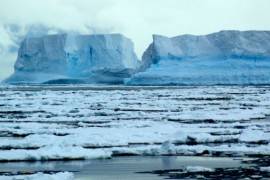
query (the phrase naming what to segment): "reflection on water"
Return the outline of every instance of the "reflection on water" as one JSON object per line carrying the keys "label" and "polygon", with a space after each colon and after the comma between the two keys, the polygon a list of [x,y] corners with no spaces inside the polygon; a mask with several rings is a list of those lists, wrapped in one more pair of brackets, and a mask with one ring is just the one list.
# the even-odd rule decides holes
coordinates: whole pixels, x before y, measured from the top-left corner
{"label": "reflection on water", "polygon": [[148,180],[159,180],[164,179],[155,175],[149,174],[139,174],[135,172],[159,170],[172,169],[176,169],[187,166],[201,166],[213,168],[222,167],[239,167],[241,163],[240,160],[234,160],[231,158],[218,158],[196,157],[185,157],[167,156],[162,157],[126,157],[116,158],[105,160],[74,161],[66,162],[56,161],[58,162],[49,162],[43,163],[39,162],[35,163],[2,163],[0,171],[67,171],[74,171],[76,180],[101,180],[105,179],[116,180],[137,180],[141,179]]}

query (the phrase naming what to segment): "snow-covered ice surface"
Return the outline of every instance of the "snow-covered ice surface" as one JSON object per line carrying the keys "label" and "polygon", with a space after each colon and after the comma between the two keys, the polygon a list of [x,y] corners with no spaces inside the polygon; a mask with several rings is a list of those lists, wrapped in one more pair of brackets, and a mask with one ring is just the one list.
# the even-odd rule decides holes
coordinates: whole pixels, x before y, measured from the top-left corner
{"label": "snow-covered ice surface", "polygon": [[129,155],[202,155],[215,156],[242,156],[247,155],[270,154],[270,87],[265,86],[257,87],[223,86],[201,87],[77,87],[21,87],[12,86],[8,88],[2,87],[0,93],[0,161],[24,161],[109,158],[114,156]]}
{"label": "snow-covered ice surface", "polygon": [[0,176],[0,180],[74,180],[74,178],[73,174],[68,172],[63,172],[65,173],[48,174],[39,173],[31,175],[25,175],[9,176]]}
{"label": "snow-covered ice surface", "polygon": [[209,168],[202,167],[198,166],[188,166],[188,168],[187,166],[185,170],[188,172],[210,172],[215,171],[213,169]]}

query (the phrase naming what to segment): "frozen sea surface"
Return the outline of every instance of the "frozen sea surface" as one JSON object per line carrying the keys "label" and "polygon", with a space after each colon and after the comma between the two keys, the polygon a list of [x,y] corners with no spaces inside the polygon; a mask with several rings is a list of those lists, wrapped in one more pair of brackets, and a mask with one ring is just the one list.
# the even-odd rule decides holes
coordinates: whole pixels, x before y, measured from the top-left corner
{"label": "frozen sea surface", "polygon": [[46,87],[16,87],[2,88],[0,92],[0,161],[22,161],[45,160],[82,159],[109,158],[113,156],[130,155],[197,155],[203,153],[207,155],[221,154],[225,155],[229,153],[238,155],[255,154],[269,154],[270,150],[269,142],[270,138],[270,87],[169,87],[165,88],[153,87],[53,87]]}
{"label": "frozen sea surface", "polygon": [[235,157],[257,156],[270,155],[270,86],[228,86],[158,87],[88,86],[1,86],[0,91],[0,162],[67,160],[81,160],[114,158],[120,156],[142,155],[155,156],[173,155],[182,156]]}

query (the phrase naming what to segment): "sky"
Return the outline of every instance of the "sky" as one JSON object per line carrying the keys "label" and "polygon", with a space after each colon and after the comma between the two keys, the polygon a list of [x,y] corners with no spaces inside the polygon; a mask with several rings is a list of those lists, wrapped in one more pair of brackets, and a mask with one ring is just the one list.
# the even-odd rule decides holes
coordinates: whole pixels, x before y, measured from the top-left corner
{"label": "sky", "polygon": [[[11,74],[13,70],[13,66],[16,59],[16,52],[8,52],[9,47],[14,46],[14,35],[6,30],[4,26],[12,24],[24,28],[31,25],[39,24],[51,28],[55,28],[67,31],[76,31],[84,34],[101,33],[121,33],[132,39],[135,45],[135,50],[139,58],[152,40],[152,34],[159,34],[169,36],[175,36],[183,34],[195,34],[197,35],[206,34],[223,30],[270,30],[270,0],[0,0],[0,80],[5,78]],[[22,36],[26,33],[24,29],[18,32]]]}

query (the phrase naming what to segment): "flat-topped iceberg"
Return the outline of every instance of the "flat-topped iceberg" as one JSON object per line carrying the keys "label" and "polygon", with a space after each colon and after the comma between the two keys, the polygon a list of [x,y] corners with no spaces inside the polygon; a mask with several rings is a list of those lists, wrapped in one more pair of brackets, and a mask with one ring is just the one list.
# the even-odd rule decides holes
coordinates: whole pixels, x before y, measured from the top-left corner
{"label": "flat-topped iceberg", "polygon": [[120,34],[87,35],[67,34],[48,35],[40,37],[28,37],[22,43],[18,53],[18,57],[15,66],[15,72],[4,82],[11,83],[43,83],[54,84],[99,83],[139,85],[233,85],[270,84],[270,31],[222,31],[220,32],[202,36],[188,35],[184,35],[171,38],[158,35],[153,35],[153,42],[144,53],[141,61],[139,61],[134,51],[134,46],[131,40]]}
{"label": "flat-topped iceberg", "polygon": [[186,35],[169,38],[164,36],[154,35],[153,38],[153,42],[144,53],[142,60],[141,72],[133,76],[126,84],[139,85],[203,85],[234,84],[270,84],[270,31],[222,31],[220,32],[202,36]]}
{"label": "flat-topped iceberg", "polygon": [[56,35],[48,35],[41,37],[36,37],[26,38],[22,43],[18,53],[18,57],[15,66],[15,73],[4,82],[9,83],[71,83],[112,83],[122,83],[124,78],[130,77],[135,72],[139,65],[138,59],[135,53],[132,41],[120,34],[88,35],[77,35],[58,34]]}

